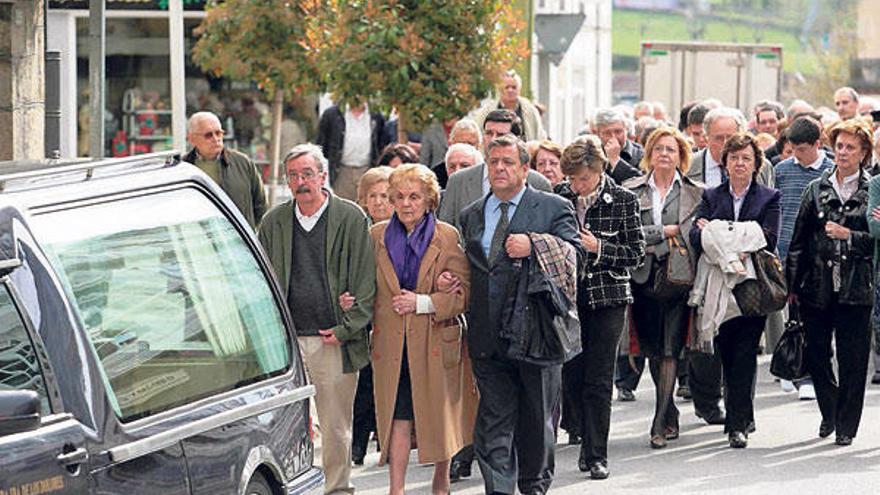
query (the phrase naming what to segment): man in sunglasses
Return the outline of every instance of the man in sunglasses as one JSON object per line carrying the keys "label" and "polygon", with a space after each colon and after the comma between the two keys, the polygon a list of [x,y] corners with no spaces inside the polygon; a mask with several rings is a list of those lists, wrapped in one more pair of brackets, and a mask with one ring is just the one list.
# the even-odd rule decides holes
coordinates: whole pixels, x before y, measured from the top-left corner
{"label": "man in sunglasses", "polygon": [[243,153],[225,148],[223,141],[224,132],[219,119],[213,112],[197,112],[191,116],[188,122],[187,140],[194,148],[183,157],[184,161],[194,164],[212,178],[232,200],[244,216],[251,227],[256,227],[267,209],[267,203],[262,180],[256,167],[250,159]]}

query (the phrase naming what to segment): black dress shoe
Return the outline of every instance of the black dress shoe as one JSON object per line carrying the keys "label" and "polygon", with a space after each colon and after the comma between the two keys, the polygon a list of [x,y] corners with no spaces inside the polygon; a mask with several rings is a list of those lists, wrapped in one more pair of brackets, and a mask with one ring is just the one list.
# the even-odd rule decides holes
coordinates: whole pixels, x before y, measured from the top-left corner
{"label": "black dress shoe", "polygon": [[729,434],[729,444],[731,448],[743,448],[747,447],[747,436],[744,432],[740,431],[734,431]]}
{"label": "black dress shoe", "polygon": [[650,440],[650,445],[652,449],[662,449],[667,447],[667,438],[663,435],[659,434],[657,435],[653,435]]}
{"label": "black dress shoe", "polygon": [[724,425],[726,420],[725,413],[719,408],[714,408],[716,409],[706,412],[695,410],[696,417],[703,419],[707,424],[712,425]]}
{"label": "black dress shoe", "polygon": [[602,480],[607,479],[610,473],[608,466],[606,461],[596,461],[589,466],[590,478],[594,480]]}
{"label": "black dress shoe", "polygon": [[631,402],[636,400],[636,398],[633,391],[629,389],[623,388],[618,388],[618,400],[622,402]]}
{"label": "black dress shoe", "polygon": [[837,445],[842,446],[848,446],[852,444],[853,440],[852,436],[846,435],[837,435],[835,442]]}
{"label": "black dress shoe", "polygon": [[582,443],[582,439],[580,435],[569,433],[568,438],[568,445],[578,445]]}
{"label": "black dress shoe", "polygon": [[818,434],[820,438],[826,438],[830,436],[835,430],[835,426],[831,423],[825,421],[821,421],[819,429]]}
{"label": "black dress shoe", "polygon": [[450,468],[450,474],[449,476],[450,482],[454,482],[458,481],[463,478],[469,478],[471,475],[471,463],[458,461],[452,461]]}
{"label": "black dress shoe", "polygon": [[354,445],[352,447],[352,461],[354,465],[363,466],[367,448],[366,446]]}
{"label": "black dress shoe", "polygon": [[680,385],[677,389],[675,396],[683,399],[688,400],[692,399],[692,395],[688,385]]}
{"label": "black dress shoe", "polygon": [[579,455],[578,462],[578,469],[582,472],[586,472],[590,470],[590,465],[588,461],[587,462],[587,457],[586,450],[582,444]]}

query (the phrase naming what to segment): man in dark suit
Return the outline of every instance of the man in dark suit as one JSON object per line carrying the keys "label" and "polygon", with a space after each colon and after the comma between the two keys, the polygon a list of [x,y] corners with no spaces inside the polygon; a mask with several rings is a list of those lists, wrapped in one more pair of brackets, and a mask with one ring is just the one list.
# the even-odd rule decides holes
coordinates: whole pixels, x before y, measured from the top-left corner
{"label": "man in dark suit", "polygon": [[522,258],[530,257],[532,249],[529,233],[549,233],[569,243],[579,252],[578,260],[585,259],[572,206],[561,197],[536,190],[526,185],[529,155],[524,143],[509,134],[492,140],[488,148],[488,167],[490,192],[464,209],[461,216],[462,233],[471,267],[471,284],[468,345],[481,398],[475,427],[474,444],[484,481],[486,493],[513,494],[517,487],[523,494],[543,494],[548,490],[554,473],[554,452],[555,438],[552,417],[553,409],[559,398],[561,383],[561,364],[536,365],[510,359],[507,355],[508,341],[500,336],[505,329],[501,315],[509,290],[516,287]]}
{"label": "man in dark suit", "polygon": [[[446,189],[438,210],[438,219],[453,225],[461,231],[461,225],[459,219],[460,212],[473,201],[486,196],[490,189],[488,170],[484,163],[478,166],[467,168],[449,177]],[[494,110],[486,116],[483,129],[484,142],[488,145],[495,137],[510,134],[515,123],[515,114],[507,110]],[[552,187],[549,181],[539,173],[533,170],[529,170],[527,179],[529,185],[540,190],[551,192]],[[483,156],[488,156],[486,151]]]}

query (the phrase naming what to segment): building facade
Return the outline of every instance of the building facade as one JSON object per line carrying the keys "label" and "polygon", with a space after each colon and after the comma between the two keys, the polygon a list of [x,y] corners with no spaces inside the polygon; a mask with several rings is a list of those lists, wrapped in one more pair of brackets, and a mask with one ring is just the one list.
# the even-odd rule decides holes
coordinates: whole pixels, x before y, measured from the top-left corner
{"label": "building facade", "polygon": [[[544,124],[550,138],[561,143],[568,143],[578,135],[597,107],[611,106],[612,82],[612,57],[611,42],[612,0],[535,0],[534,5],[537,28],[532,53],[532,93],[547,109],[544,116]],[[567,49],[559,43],[558,35],[567,29],[573,30]],[[581,18],[577,26],[571,23]],[[544,33],[540,28],[543,23]]]}

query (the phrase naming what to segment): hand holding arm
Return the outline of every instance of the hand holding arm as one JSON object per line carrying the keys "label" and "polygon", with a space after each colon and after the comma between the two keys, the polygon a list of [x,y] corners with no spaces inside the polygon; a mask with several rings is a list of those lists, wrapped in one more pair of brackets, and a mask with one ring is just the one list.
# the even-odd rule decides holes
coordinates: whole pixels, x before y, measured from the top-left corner
{"label": "hand holding arm", "polygon": [[409,290],[403,289],[400,295],[394,296],[392,299],[392,306],[395,312],[400,315],[404,315],[416,312],[417,306],[417,295]]}
{"label": "hand holding arm", "polygon": [[531,253],[531,240],[527,234],[509,234],[505,243],[505,247],[510,258],[516,259],[529,257]]}
{"label": "hand holding arm", "polygon": [[461,280],[454,274],[449,271],[444,271],[437,278],[436,284],[438,291],[450,294],[460,293],[462,289]]}
{"label": "hand holding arm", "polygon": [[347,311],[353,307],[355,302],[355,298],[347,291],[339,295],[339,304],[342,311]]}

